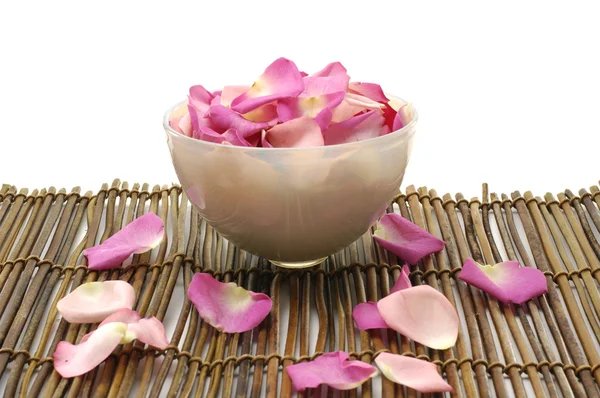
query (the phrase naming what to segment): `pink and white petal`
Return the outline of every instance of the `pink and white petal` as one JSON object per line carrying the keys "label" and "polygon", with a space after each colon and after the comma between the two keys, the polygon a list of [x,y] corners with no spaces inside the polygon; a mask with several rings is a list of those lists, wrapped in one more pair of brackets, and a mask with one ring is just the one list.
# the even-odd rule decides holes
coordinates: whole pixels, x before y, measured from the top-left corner
{"label": "pink and white petal", "polygon": [[344,99],[351,105],[364,108],[362,109],[378,110],[382,110],[386,105],[375,101],[374,101],[367,97],[361,95],[347,92]]}
{"label": "pink and white petal", "polygon": [[53,355],[54,361],[54,369],[63,377],[68,378],[78,376],[86,373],[94,368],[108,358],[113,351],[120,343],[126,332],[127,326],[125,323],[113,322],[102,326],[89,335],[87,341],[74,345],[65,341],[61,341],[57,346]]}
{"label": "pink and white petal", "polygon": [[133,221],[101,244],[84,250],[83,254],[87,257],[88,263],[88,268],[92,270],[102,270],[111,268],[119,265],[128,258],[131,254],[143,253],[159,245],[163,238],[164,234],[164,224],[161,218],[150,212]]}
{"label": "pink and white petal", "polygon": [[342,100],[348,89],[349,77],[347,74],[340,74],[328,77],[306,77],[303,79],[304,83],[304,90],[301,94],[301,96],[308,97],[314,97],[327,94],[342,93]]}
{"label": "pink and white petal", "polygon": [[129,324],[138,322],[142,317],[135,311],[131,309],[127,308],[123,308],[109,316],[102,321],[99,326],[109,323],[114,322],[119,322]]}
{"label": "pink and white petal", "polygon": [[356,388],[379,373],[374,366],[358,360],[348,360],[350,354],[340,351],[336,352],[326,353],[311,361],[288,365],[285,369],[292,382],[295,390],[301,392],[308,388],[315,388],[322,384],[327,385],[335,389],[342,390],[348,390]]}
{"label": "pink and white petal", "polygon": [[188,289],[188,296],[198,311],[201,318],[216,329],[228,333],[238,333],[253,329],[263,321],[270,312],[272,305],[271,299],[265,294],[252,292],[238,286],[234,283],[221,283],[208,274],[204,273],[197,273],[193,278]]}
{"label": "pink and white petal", "polygon": [[[333,114],[332,121],[334,123],[338,123],[343,122],[364,111],[366,108],[359,106],[351,105],[344,99],[339,105],[332,110]],[[394,115],[395,118],[395,112]]]}
{"label": "pink and white petal", "polygon": [[324,77],[347,74],[347,69],[339,62],[332,62],[327,65],[321,70],[311,75],[311,76],[318,77]]}
{"label": "pink and white petal", "polygon": [[379,227],[373,235],[374,239],[381,247],[398,256],[409,264],[415,264],[424,257],[430,254],[441,251],[446,243],[397,214],[393,213],[389,213],[382,217],[379,223]]}
{"label": "pink and white petal", "polygon": [[221,105],[229,107],[234,99],[249,90],[251,86],[243,85],[234,85],[232,86],[225,86],[222,91],[220,95],[221,102],[220,100]]}
{"label": "pink and white petal", "polygon": [[398,111],[394,119],[392,130],[396,131],[402,128],[411,122],[414,116],[411,104],[404,104]]}
{"label": "pink and white petal", "polygon": [[390,133],[391,131],[391,130],[388,126],[384,124],[381,129],[379,135],[380,136],[386,135]]}
{"label": "pink and white petal", "polygon": [[380,85],[372,83],[356,82],[350,83],[348,88],[350,92],[364,96],[374,101],[383,103],[387,103],[389,100],[385,95]]}
{"label": "pink and white petal", "polygon": [[398,278],[395,283],[390,292],[390,294],[402,290],[407,289],[412,287],[409,277],[410,270],[408,265],[404,265]]}
{"label": "pink and white petal", "polygon": [[266,132],[264,129],[261,133],[261,146],[265,148],[273,148],[273,147],[266,139]]}
{"label": "pink and white petal", "polygon": [[207,113],[207,117],[210,119],[211,123],[217,131],[225,131],[231,128],[236,129],[242,137],[247,137],[253,134],[269,127],[268,123],[257,123],[247,120],[239,114],[231,109],[221,105],[215,105],[210,107]]}
{"label": "pink and white petal", "polygon": [[234,99],[231,103],[231,108],[237,112],[244,114],[265,104],[284,98],[293,97],[299,95],[304,89],[304,85],[302,76],[294,63],[286,58],[279,58],[266,68],[262,75],[257,79],[249,90]]}
{"label": "pink and white petal", "polygon": [[100,322],[112,314],[124,308],[131,309],[135,303],[135,292],[132,286],[128,282],[115,280],[117,281],[91,282],[82,284],[66,296],[61,299],[57,304],[57,309],[65,320],[72,323],[91,323]]}
{"label": "pink and white petal", "polygon": [[[317,114],[314,118],[314,120],[317,124],[321,130],[321,132],[326,131],[330,125],[331,124],[332,114],[331,110],[329,108],[325,108]],[[322,133],[321,136],[322,138]]]}
{"label": "pink and white petal", "polygon": [[183,134],[189,137],[192,137],[192,126],[191,117],[189,113],[187,113],[179,120],[178,125],[178,131]]}
{"label": "pink and white petal", "polygon": [[238,146],[243,146],[248,147],[252,146],[248,140],[241,136],[237,130],[233,129],[229,129],[223,133],[222,136],[225,141],[233,145]]}
{"label": "pink and white petal", "polygon": [[189,90],[189,104],[193,106],[198,112],[202,113],[206,113],[209,107],[211,102],[215,96],[200,85],[195,85],[197,86],[192,86]]}
{"label": "pink and white petal", "polygon": [[249,112],[242,115],[245,119],[253,122],[260,123],[266,123],[270,126],[273,126],[277,124],[279,120],[277,110],[277,105],[275,102],[273,103],[266,104]]}
{"label": "pink and white petal", "polygon": [[323,136],[319,126],[311,117],[300,117],[275,126],[266,131],[265,140],[271,145],[276,148],[291,147],[310,147],[323,146]]}
{"label": "pink and white petal", "polygon": [[459,275],[459,279],[480,289],[491,295],[504,303],[510,303],[521,304],[531,299],[547,293],[547,283],[546,278],[542,272],[537,269],[526,267],[519,267],[519,263],[515,261],[510,261],[499,263],[495,265],[480,265],[471,259],[467,259]]}
{"label": "pink and white petal", "polygon": [[327,130],[323,134],[325,145],[331,145],[355,142],[378,137],[380,133],[384,120],[380,112],[373,110],[353,117],[343,122],[331,124]]}
{"label": "pink and white petal", "polygon": [[165,329],[163,323],[154,317],[141,319],[134,323],[128,324],[127,331],[131,336],[136,338],[140,342],[150,345],[162,350],[167,348],[169,342],[166,336]]}
{"label": "pink and white petal", "polygon": [[210,128],[206,126],[201,125],[194,133],[194,138],[205,141],[220,144],[225,140],[222,135],[218,133]]}
{"label": "pink and white petal", "polygon": [[363,303],[360,303],[354,307],[352,315],[359,330],[380,329],[385,329],[389,328],[381,316],[377,307],[377,303],[371,302],[367,302]]}
{"label": "pink and white petal", "polygon": [[396,112],[403,106],[407,104],[406,102],[396,97],[392,97],[387,104],[388,106]]}
{"label": "pink and white petal", "polygon": [[436,364],[423,360],[406,356],[383,352],[378,355],[375,361],[379,369],[385,377],[395,383],[403,385],[422,393],[443,392],[449,392],[453,390],[451,386],[447,384],[438,372]]}
{"label": "pink and white petal", "polygon": [[435,289],[428,285],[421,285],[395,292],[379,300],[377,304],[380,314],[389,327],[414,341],[435,349],[446,349],[452,347],[455,343],[458,335],[459,319],[455,309],[445,296]]}

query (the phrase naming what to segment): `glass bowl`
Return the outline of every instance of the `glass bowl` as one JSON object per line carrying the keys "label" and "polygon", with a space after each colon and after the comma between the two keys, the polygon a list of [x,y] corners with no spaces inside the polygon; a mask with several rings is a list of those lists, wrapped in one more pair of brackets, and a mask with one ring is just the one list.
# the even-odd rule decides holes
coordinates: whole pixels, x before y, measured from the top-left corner
{"label": "glass bowl", "polygon": [[416,110],[411,122],[401,129],[380,137],[346,144],[306,148],[250,148],[212,143],[190,138],[173,130],[168,123],[170,113],[178,107],[181,103],[166,112],[163,123],[174,167],[182,187],[191,202],[202,216],[218,233],[241,249],[263,257],[281,267],[300,268],[316,265],[358,239],[377,219],[399,189],[409,160],[417,118]]}

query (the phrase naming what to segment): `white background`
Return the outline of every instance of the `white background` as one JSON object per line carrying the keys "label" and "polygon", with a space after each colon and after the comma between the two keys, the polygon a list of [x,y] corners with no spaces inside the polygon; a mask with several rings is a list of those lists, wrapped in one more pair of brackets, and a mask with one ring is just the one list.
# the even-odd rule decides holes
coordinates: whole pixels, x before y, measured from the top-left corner
{"label": "white background", "polygon": [[2,2],[0,9],[0,95],[1,135],[0,182],[31,188],[52,185],[69,188],[76,185],[93,190],[116,177],[133,182],[165,183],[176,182],[161,124],[164,110],[186,96],[189,85],[201,84],[214,89],[233,83],[251,83],[271,61],[280,56],[288,57],[309,73],[332,61],[342,61],[354,80],[373,81],[413,103],[420,113],[418,138],[404,183],[435,187],[439,193],[461,191],[469,196],[480,195],[480,184],[486,180],[495,192],[532,189],[536,194],[586,187],[599,182],[597,137],[600,132],[600,28],[598,7],[577,2],[512,3],[450,2],[333,2],[304,0],[300,2],[213,1],[188,3],[110,2]]}

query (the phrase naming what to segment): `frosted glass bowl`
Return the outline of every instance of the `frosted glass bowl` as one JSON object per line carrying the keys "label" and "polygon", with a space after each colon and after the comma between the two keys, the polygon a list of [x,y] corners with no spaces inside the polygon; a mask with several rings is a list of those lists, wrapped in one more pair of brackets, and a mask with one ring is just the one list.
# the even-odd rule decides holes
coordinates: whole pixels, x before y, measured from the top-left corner
{"label": "frosted glass bowl", "polygon": [[302,268],[320,263],[330,255],[346,247],[367,231],[399,189],[409,160],[417,118],[416,110],[412,121],[402,129],[383,136],[354,143],[310,148],[252,148],[218,144],[192,139],[173,130],[168,123],[168,116],[180,103],[166,112],[163,123],[174,167],[182,187],[200,214],[217,232],[240,248],[266,258],[276,265],[291,268]]}

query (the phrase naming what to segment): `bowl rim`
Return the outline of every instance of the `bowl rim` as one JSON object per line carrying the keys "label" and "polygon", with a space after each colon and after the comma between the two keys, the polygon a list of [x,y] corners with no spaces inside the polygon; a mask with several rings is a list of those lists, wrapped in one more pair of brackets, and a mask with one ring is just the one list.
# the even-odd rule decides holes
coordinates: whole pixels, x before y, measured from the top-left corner
{"label": "bowl rim", "polygon": [[[259,147],[250,147],[222,144],[205,141],[189,137],[174,130],[169,124],[169,116],[174,110],[187,101],[183,100],[170,107],[165,113],[163,117],[163,127],[167,133],[181,139],[188,140],[195,143],[194,145],[204,145],[208,147],[219,147],[248,152],[261,152],[266,151],[270,153],[297,151],[307,151],[319,149],[321,150],[331,148],[350,148],[353,146],[360,146],[366,143],[373,143],[380,140],[382,144],[387,140],[398,138],[398,136],[405,136],[414,131],[413,126],[418,122],[418,114],[414,106],[411,105],[413,113],[413,118],[407,125],[398,130],[389,133],[385,135],[349,143],[338,144],[322,146],[302,147],[271,148]],[[387,97],[391,97],[408,103],[399,97],[386,93]]]}

